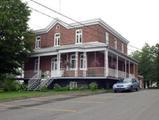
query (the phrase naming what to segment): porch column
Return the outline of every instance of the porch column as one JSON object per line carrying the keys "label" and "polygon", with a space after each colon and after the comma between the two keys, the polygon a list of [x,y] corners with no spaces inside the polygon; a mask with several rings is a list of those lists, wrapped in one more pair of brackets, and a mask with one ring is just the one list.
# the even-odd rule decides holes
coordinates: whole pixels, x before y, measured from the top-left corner
{"label": "porch column", "polygon": [[135,78],[135,70],[136,66],[133,62],[133,72]]}
{"label": "porch column", "polygon": [[129,62],[129,70],[128,68],[129,78],[130,76],[130,60]]}
{"label": "porch column", "polygon": [[41,78],[41,74],[40,67],[40,56],[38,56],[38,68],[37,66],[38,74],[38,78]]}
{"label": "porch column", "polygon": [[75,77],[78,77],[78,52],[75,52],[75,60],[76,58],[75,62],[76,60],[75,67]]}
{"label": "porch column", "polygon": [[127,76],[127,60],[125,58],[125,79]]}
{"label": "porch column", "polygon": [[60,66],[61,62],[61,54],[59,52],[57,55],[57,62],[58,66],[57,64],[57,69],[60,73],[61,68],[60,70],[61,64]]}
{"label": "porch column", "polygon": [[118,79],[118,54],[116,57],[116,76]]}
{"label": "porch column", "polygon": [[84,59],[84,65],[83,76],[86,77],[88,75],[86,74],[87,68],[87,53],[85,52],[83,53]]}
{"label": "porch column", "polygon": [[106,78],[109,74],[108,61],[108,52],[107,48],[104,52],[104,74]]}
{"label": "porch column", "polygon": [[[69,57],[67,52],[66,57],[67,64],[69,61]],[[70,69],[69,68],[68,64],[66,67],[66,70]]]}

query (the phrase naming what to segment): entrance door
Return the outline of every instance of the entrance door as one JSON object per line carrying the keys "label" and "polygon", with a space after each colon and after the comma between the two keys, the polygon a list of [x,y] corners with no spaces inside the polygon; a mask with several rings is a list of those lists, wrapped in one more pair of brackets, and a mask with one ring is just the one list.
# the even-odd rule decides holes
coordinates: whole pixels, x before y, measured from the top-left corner
{"label": "entrance door", "polygon": [[58,65],[57,61],[57,57],[53,57],[51,60],[51,77],[57,77],[58,70],[57,66],[58,67],[57,63]]}

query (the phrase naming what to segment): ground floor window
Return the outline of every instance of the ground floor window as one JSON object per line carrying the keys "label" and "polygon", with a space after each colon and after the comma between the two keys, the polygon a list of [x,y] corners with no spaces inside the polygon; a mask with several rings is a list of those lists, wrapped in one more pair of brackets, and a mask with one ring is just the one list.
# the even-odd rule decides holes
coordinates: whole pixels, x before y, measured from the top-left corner
{"label": "ground floor window", "polygon": [[76,61],[75,54],[72,54],[70,57],[70,69],[73,70],[76,68],[75,63],[76,65]]}

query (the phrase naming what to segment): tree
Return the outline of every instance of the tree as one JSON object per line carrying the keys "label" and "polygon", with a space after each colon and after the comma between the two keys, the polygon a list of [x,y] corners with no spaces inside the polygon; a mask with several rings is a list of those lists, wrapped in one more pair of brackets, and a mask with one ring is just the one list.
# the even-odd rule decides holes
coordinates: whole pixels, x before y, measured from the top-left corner
{"label": "tree", "polygon": [[145,45],[142,49],[141,51],[136,51],[131,54],[131,57],[137,60],[138,60],[139,64],[139,74],[144,76],[144,81],[148,83],[155,81],[156,81],[156,67],[155,62],[154,62],[156,57],[155,56],[154,54],[155,48],[153,45],[152,47],[147,44],[145,44]]}
{"label": "tree", "polygon": [[156,44],[155,49],[155,78],[157,82],[157,83],[159,87],[159,44]]}
{"label": "tree", "polygon": [[24,61],[32,51],[32,47],[34,36],[34,35],[29,29],[27,22],[29,20],[30,12],[31,12],[27,6],[27,4],[22,2],[19,0],[0,0],[0,77],[7,73],[10,74],[18,74],[17,69],[17,68],[22,67],[22,65]]}

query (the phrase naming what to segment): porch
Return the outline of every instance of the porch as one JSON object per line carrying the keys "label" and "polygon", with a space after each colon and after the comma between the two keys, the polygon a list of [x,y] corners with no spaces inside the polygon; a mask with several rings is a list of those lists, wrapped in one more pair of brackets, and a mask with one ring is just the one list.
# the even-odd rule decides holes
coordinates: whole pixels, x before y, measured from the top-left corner
{"label": "porch", "polygon": [[103,50],[95,51],[90,50],[92,51],[84,50],[86,51],[64,52],[60,52],[54,55],[48,56],[43,56],[33,57],[29,62],[29,67],[27,66],[25,67],[31,69],[29,70],[25,69],[25,78],[31,78],[36,76],[39,78],[73,78],[71,77],[78,78],[92,78],[90,77],[99,78],[118,79],[122,79],[128,77],[134,77],[134,79],[137,75],[137,64],[131,60],[125,57],[110,50],[106,49]]}

